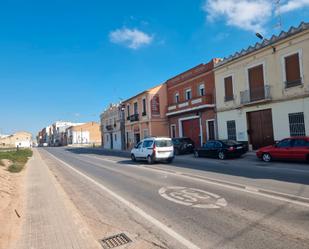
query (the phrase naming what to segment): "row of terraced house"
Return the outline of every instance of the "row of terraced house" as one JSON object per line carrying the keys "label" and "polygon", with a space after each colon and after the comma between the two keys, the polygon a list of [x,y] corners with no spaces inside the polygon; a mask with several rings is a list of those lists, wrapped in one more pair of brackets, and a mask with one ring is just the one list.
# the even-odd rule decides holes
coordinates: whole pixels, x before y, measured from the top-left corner
{"label": "row of terraced house", "polygon": [[290,136],[302,136],[309,135],[309,23],[302,23],[296,28],[292,27],[286,32],[282,32],[277,36],[273,36],[228,57],[223,59],[214,59],[183,72],[157,86],[142,92],[118,104],[111,104],[101,115],[101,121],[102,143],[105,148],[122,150],[129,149],[143,138],[151,136],[189,137],[199,146],[211,139],[231,139],[247,143],[252,150]]}

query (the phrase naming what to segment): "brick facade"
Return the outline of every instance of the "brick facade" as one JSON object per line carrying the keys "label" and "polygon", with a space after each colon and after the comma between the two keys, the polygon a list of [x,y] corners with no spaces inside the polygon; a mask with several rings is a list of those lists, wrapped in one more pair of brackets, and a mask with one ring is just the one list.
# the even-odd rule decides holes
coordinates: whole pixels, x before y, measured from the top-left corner
{"label": "brick facade", "polygon": [[[198,146],[205,142],[209,137],[207,123],[210,120],[215,120],[215,98],[214,100],[215,93],[214,74],[213,70],[214,64],[218,61],[215,59],[206,64],[201,64],[189,70],[170,79],[166,82],[167,86],[167,100],[168,98],[167,114],[169,126],[169,136],[182,137],[188,134],[193,134],[193,139]],[[214,126],[213,133],[210,135],[216,136],[215,121],[213,121]],[[188,128],[184,128],[183,126],[190,128],[190,122],[192,122],[192,129],[196,129],[188,132]],[[172,126],[175,126],[175,134],[173,134]],[[197,129],[196,126],[197,122],[196,119],[198,119],[199,124]],[[198,133],[198,138],[196,137],[196,133]]]}

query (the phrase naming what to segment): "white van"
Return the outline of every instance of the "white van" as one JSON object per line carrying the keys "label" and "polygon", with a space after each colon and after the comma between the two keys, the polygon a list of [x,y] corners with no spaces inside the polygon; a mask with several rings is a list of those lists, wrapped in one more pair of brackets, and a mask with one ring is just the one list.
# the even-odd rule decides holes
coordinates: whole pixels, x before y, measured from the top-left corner
{"label": "white van", "polygon": [[173,161],[174,157],[174,149],[172,141],[170,138],[162,137],[151,137],[143,140],[136,145],[131,151],[131,157],[132,161],[141,160],[147,160],[148,163],[151,164],[157,161],[164,161],[170,163]]}

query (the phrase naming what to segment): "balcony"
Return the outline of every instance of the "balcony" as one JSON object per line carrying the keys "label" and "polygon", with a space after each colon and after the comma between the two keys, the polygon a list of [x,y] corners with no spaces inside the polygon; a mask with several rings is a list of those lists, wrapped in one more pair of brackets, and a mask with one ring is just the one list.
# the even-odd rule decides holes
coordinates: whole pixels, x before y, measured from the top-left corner
{"label": "balcony", "polygon": [[253,88],[249,90],[241,91],[240,94],[240,102],[242,105],[246,105],[251,103],[260,102],[266,101],[271,99],[270,88],[270,86],[266,85],[265,86],[256,88]]}
{"label": "balcony", "polygon": [[186,101],[173,104],[168,106],[167,109],[167,114],[179,111],[184,111],[184,113],[187,109],[190,110],[193,108],[199,109],[198,108],[199,106],[210,105],[214,105],[213,99],[213,95],[209,94],[208,95],[197,97]]}
{"label": "balcony", "polygon": [[113,129],[112,125],[106,125],[105,129],[106,127],[106,130],[111,131]]}
{"label": "balcony", "polygon": [[131,121],[129,122],[134,122],[139,121],[139,114],[135,114],[131,115],[129,120]]}

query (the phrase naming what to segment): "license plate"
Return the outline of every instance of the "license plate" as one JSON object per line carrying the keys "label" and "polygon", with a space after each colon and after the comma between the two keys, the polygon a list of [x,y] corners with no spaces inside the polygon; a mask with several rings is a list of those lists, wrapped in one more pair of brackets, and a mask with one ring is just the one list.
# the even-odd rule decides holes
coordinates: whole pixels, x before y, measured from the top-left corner
{"label": "license plate", "polygon": [[242,149],[243,147],[242,146],[238,146],[237,149]]}

